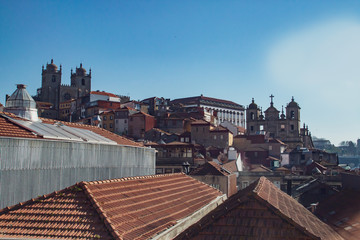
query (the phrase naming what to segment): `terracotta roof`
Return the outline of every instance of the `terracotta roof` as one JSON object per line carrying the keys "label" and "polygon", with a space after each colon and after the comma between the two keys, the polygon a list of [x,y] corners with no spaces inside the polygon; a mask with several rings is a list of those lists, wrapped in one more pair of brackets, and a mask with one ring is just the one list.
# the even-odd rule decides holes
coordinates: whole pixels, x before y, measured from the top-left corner
{"label": "terracotta roof", "polygon": [[[15,114],[3,112],[0,112],[0,136],[8,137],[31,138],[37,138],[42,139],[41,137],[37,136],[29,129],[27,129],[14,122],[11,121],[11,119],[20,120],[26,120],[15,115]],[[51,119],[41,118],[42,123],[46,124],[50,124],[61,123],[67,126],[77,128],[89,130],[93,132],[111,140],[121,145],[135,146],[140,147],[144,145],[130,140],[124,137],[118,135],[99,127],[84,124],[65,122]]]}
{"label": "terracotta roof", "polygon": [[236,161],[234,160],[232,161],[230,161],[222,165],[225,169],[231,172],[237,172],[238,170],[236,163]]}
{"label": "terracotta roof", "polygon": [[175,239],[268,239],[285,239],[298,240],[313,239],[336,240],[343,238],[294,199],[279,189],[272,183],[263,176],[260,179],[232,196],[203,218],[198,222],[183,232]]}
{"label": "terracotta roof", "polygon": [[4,209],[0,211],[0,236],[7,237],[19,236],[23,237],[42,238],[111,239],[148,239],[173,226],[179,221],[205,206],[222,195],[219,191],[184,174],[169,174],[117,179],[102,181],[82,182],[64,190]]}
{"label": "terracotta roof", "polygon": [[315,213],[318,217],[328,224],[336,231],[345,239],[354,240],[359,239],[360,233],[360,192],[352,190],[343,190],[329,197],[325,200],[319,203]]}
{"label": "terracotta roof", "polygon": [[112,97],[119,97],[117,95],[110,93],[102,91],[91,91],[90,94],[99,95],[107,96]]}
{"label": "terracotta roof", "polygon": [[25,128],[24,128],[13,123],[10,119],[5,116],[1,114],[0,115],[0,136],[2,137],[6,137],[25,138],[41,138],[30,131]]}
{"label": "terracotta roof", "polygon": [[253,164],[251,169],[248,171],[253,172],[273,172],[272,170],[268,168],[263,165],[259,165]]}
{"label": "terracotta roof", "polygon": [[191,125],[210,125],[210,122],[208,122],[204,120],[196,120],[192,122],[191,121]]}
{"label": "terracotta roof", "polygon": [[190,175],[215,175],[226,176],[230,175],[230,172],[226,169],[222,168],[222,166],[218,164],[213,161],[210,161],[202,165],[193,171]]}
{"label": "terracotta roof", "polygon": [[142,115],[149,117],[155,118],[154,117],[154,116],[148,114],[140,111],[140,112],[135,113],[132,115],[130,116],[134,116],[134,117]]}

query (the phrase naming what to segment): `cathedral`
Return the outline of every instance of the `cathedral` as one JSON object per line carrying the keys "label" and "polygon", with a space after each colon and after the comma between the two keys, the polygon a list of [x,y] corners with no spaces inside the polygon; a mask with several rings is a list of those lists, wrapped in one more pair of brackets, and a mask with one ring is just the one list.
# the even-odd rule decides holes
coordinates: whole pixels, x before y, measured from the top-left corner
{"label": "cathedral", "polygon": [[42,67],[42,83],[41,88],[38,89],[37,92],[36,100],[43,103],[48,103],[52,106],[48,109],[44,109],[41,115],[45,117],[57,119],[59,114],[59,109],[60,103],[73,99],[78,99],[85,96],[90,94],[91,88],[91,70],[90,68],[88,75],[81,63],[79,68],[76,67],[76,71],[71,70],[71,85],[62,84],[61,80],[62,76],[62,67],[60,64],[60,70],[54,63],[52,58],[51,63],[46,65],[46,68]]}
{"label": "cathedral", "polygon": [[251,104],[247,107],[246,112],[247,134],[251,135],[260,134],[268,134],[269,137],[275,138],[280,140],[287,144],[291,149],[298,147],[306,147],[311,148],[312,144],[311,137],[307,127],[300,128],[300,108],[297,102],[296,103],[293,96],[291,102],[287,104],[285,112],[283,106],[281,112],[274,107],[273,98],[275,97],[272,95],[270,96],[271,100],[270,105],[264,112],[258,107],[253,98]]}

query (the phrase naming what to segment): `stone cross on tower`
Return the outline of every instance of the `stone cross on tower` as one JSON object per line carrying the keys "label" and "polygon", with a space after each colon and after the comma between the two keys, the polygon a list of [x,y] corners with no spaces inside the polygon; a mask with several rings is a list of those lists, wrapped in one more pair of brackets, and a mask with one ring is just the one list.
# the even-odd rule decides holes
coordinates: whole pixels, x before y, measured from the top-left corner
{"label": "stone cross on tower", "polygon": [[272,93],[269,97],[271,98],[271,103],[270,103],[272,107],[273,105],[273,99],[274,97]]}

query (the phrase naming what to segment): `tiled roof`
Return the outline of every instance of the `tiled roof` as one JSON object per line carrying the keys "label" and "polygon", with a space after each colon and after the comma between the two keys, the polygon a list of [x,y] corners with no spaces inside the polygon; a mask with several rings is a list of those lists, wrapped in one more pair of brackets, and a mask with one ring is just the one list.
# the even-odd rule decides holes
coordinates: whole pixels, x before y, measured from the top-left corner
{"label": "tiled roof", "polygon": [[225,169],[233,173],[233,172],[237,172],[238,170],[236,163],[236,161],[234,160],[232,161],[230,161],[222,165]]}
{"label": "tiled roof", "polygon": [[263,176],[259,180],[250,185],[245,189],[232,196],[222,204],[204,217],[198,222],[183,232],[175,239],[204,239],[208,240],[217,239],[284,239],[298,240],[313,239],[334,240],[343,239],[337,233],[310,212],[295,200],[280,190],[272,183]]}
{"label": "tiled roof", "polygon": [[119,97],[117,95],[110,93],[102,91],[103,92],[99,91],[91,91],[90,94],[99,95],[107,96],[112,97]]}
{"label": "tiled roof", "polygon": [[40,197],[0,211],[0,237],[23,238],[32,238],[65,239],[63,238],[72,239],[113,239],[110,232],[107,228],[94,207],[80,186],[75,185],[64,190]]}
{"label": "tiled roof", "polygon": [[148,239],[173,226],[180,220],[192,214],[196,211],[205,206],[222,195],[219,191],[186,175],[181,173],[177,174],[158,175],[117,179],[102,181],[82,182],[64,190],[23,203],[0,211],[0,236],[10,237],[15,236],[42,238],[111,239]]}
{"label": "tiled roof", "polygon": [[27,130],[27,129],[17,125],[12,122],[11,119],[7,118],[3,115],[0,115],[0,136],[5,137],[25,138],[41,138],[34,134],[29,130]]}
{"label": "tiled roof", "polygon": [[331,196],[327,199],[319,203],[315,213],[318,217],[328,224],[344,238],[344,239],[353,240],[359,239],[360,233],[360,192],[352,190],[343,190]]}
{"label": "tiled roof", "polygon": [[209,97],[206,97],[202,95],[200,96],[190,97],[177,99],[170,101],[174,104],[179,103],[196,103],[202,101],[211,102],[221,104],[229,105],[234,107],[235,106],[239,108],[243,108],[243,106],[234,102],[226,100],[213,98]]}
{"label": "tiled roof", "polygon": [[[36,135],[29,129],[23,127],[16,123],[12,121],[12,119],[19,120],[25,120],[25,119],[18,117],[12,113],[0,112],[0,136],[7,137],[30,138],[37,138],[42,139],[42,137]],[[82,124],[76,123],[65,122],[51,119],[41,118],[42,123],[46,124],[50,124],[61,123],[67,126],[77,128],[89,130],[93,132],[111,140],[121,145],[134,146],[141,147],[142,144],[132,141],[124,137],[118,135],[99,127]]]}
{"label": "tiled roof", "polygon": [[231,173],[226,169],[223,169],[222,166],[217,163],[213,161],[210,161],[202,165],[196,169],[190,174],[193,175],[208,175],[227,176]]}

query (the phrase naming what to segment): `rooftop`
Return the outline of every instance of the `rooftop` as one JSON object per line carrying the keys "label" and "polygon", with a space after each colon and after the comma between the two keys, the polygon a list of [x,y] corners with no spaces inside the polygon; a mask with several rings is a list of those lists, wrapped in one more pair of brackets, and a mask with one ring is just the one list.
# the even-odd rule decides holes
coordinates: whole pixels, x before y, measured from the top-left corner
{"label": "rooftop", "polygon": [[311,239],[338,240],[343,238],[295,200],[279,189],[272,183],[263,176],[258,181],[254,182],[245,189],[232,196],[203,218],[198,222],[183,232],[175,239],[229,239],[229,235],[233,239]]}
{"label": "rooftop", "polygon": [[76,123],[64,122],[52,119],[40,118],[41,122],[34,122],[18,117],[14,114],[5,112],[0,112],[0,137],[34,138],[41,139],[61,140],[70,141],[91,142],[98,143],[117,144],[138,147],[143,146],[140,144],[106,130],[98,127]]}
{"label": "rooftop", "polygon": [[87,239],[91,238],[106,239],[149,239],[177,224],[179,220],[187,217],[216,199],[224,196],[219,191],[184,174],[168,174],[166,175],[156,175],[116,179],[103,181],[82,182],[61,191],[42,196],[14,206],[6,208],[0,211],[0,236],[5,237],[58,238],[66,238]]}

